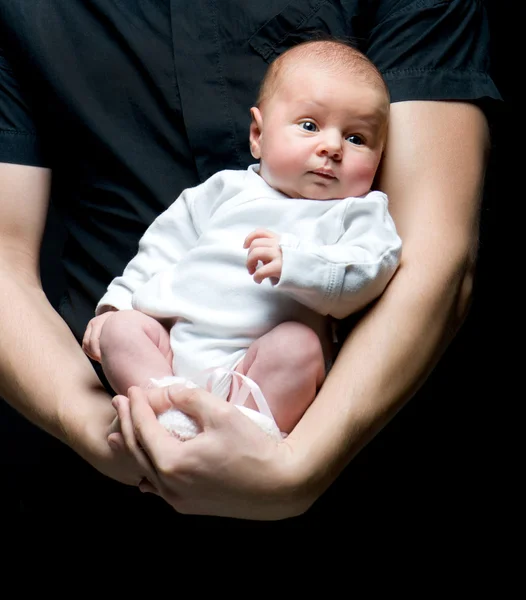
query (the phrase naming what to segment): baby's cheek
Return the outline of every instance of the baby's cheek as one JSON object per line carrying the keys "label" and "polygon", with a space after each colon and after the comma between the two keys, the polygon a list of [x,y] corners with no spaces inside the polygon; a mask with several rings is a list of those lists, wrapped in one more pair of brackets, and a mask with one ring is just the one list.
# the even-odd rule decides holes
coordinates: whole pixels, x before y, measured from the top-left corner
{"label": "baby's cheek", "polygon": [[378,165],[378,161],[372,159],[369,159],[358,162],[358,177],[366,182],[368,180],[372,182],[374,178]]}
{"label": "baby's cheek", "polygon": [[366,193],[370,190],[376,171],[376,164],[371,161],[357,161],[353,166],[349,173],[347,179],[351,188],[349,196],[357,196]]}

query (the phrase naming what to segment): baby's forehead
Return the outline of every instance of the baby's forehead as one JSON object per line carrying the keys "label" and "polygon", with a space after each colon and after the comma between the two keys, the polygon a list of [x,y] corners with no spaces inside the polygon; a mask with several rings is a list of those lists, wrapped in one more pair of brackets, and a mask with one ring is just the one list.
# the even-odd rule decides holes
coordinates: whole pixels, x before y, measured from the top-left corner
{"label": "baby's forehead", "polygon": [[339,104],[347,99],[351,110],[353,105],[367,104],[373,111],[376,109],[383,113],[389,106],[389,97],[383,86],[359,73],[344,71],[333,71],[322,68],[318,65],[305,64],[301,66],[297,65],[287,73],[282,73],[280,78],[276,82],[273,95],[278,99],[305,104],[319,104],[329,108],[335,104]]}
{"label": "baby's forehead", "polygon": [[343,84],[351,84],[364,87],[376,88],[388,98],[387,88],[380,75],[371,67],[361,65],[357,67],[344,63],[327,63],[321,62],[313,57],[304,57],[300,60],[287,60],[278,71],[276,75],[274,91],[278,91],[279,87],[285,88],[300,85],[302,80],[317,81],[331,80],[335,83],[334,92],[337,93]]}
{"label": "baby's forehead", "polygon": [[[285,65],[280,71],[276,79],[278,86],[283,88],[297,86],[302,80],[317,81],[331,80],[335,82],[340,82],[362,84],[371,83],[367,79],[360,74],[341,67],[326,67],[313,61],[301,61],[289,65]],[[335,93],[338,89],[339,88],[335,88]]]}
{"label": "baby's forehead", "polygon": [[374,64],[362,52],[346,44],[334,41],[319,41],[301,44],[287,51],[276,59],[270,66],[260,88],[257,102],[260,106],[270,99],[276,100],[278,96],[291,94],[298,88],[330,87],[332,94],[342,94],[342,86],[348,91],[355,85],[362,88],[374,90],[374,102],[384,106],[389,105],[389,92],[383,77]]}

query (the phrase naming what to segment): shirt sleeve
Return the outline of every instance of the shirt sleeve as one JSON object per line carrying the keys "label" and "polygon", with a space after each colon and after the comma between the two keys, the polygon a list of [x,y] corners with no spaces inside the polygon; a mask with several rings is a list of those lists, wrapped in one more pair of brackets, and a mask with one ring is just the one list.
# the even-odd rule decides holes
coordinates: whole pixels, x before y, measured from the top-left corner
{"label": "shirt sleeve", "polygon": [[282,275],[275,288],[291,296],[301,303],[321,314],[341,319],[361,309],[381,294],[398,267],[401,250],[401,241],[396,231],[394,223],[387,209],[387,197],[383,193],[374,191],[362,198],[348,199],[343,224],[344,233],[335,244],[320,245],[302,240],[291,234],[283,234],[280,241],[283,257]]}
{"label": "shirt sleeve", "polygon": [[41,146],[31,114],[30,106],[16,77],[15,73],[2,48],[0,48],[0,162],[46,167],[51,166]]}
{"label": "shirt sleeve", "polygon": [[490,75],[490,40],[488,19],[482,0],[384,0],[379,2],[375,17],[375,26],[371,29],[366,52],[382,73],[389,87],[392,102],[412,100],[453,100],[481,102],[492,100],[501,100],[501,96]]}

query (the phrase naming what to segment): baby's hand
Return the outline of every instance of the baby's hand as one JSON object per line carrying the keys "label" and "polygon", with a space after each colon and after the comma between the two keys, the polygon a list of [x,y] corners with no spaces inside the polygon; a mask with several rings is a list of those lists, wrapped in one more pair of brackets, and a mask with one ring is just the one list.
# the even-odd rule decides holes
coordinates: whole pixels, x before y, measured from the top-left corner
{"label": "baby's hand", "polygon": [[[279,245],[280,236],[268,230],[262,229],[257,229],[249,234],[245,240],[243,247],[248,250],[247,267],[249,274],[253,276],[254,281],[259,284],[266,278],[273,278],[279,281],[282,270],[282,251]],[[263,262],[263,266],[257,268],[259,261]]]}
{"label": "baby's hand", "polygon": [[82,348],[89,357],[98,362],[101,362],[100,343],[100,337],[103,325],[108,318],[114,313],[116,309],[110,310],[99,315],[90,320],[87,326],[82,342]]}

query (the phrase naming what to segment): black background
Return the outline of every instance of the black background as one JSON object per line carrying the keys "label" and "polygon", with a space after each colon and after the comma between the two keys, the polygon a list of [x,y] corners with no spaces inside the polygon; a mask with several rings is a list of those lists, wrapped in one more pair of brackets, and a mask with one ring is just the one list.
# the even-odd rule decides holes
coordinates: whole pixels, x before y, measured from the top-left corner
{"label": "black background", "polygon": [[[515,231],[522,207],[523,131],[524,110],[518,111],[519,92],[526,54],[519,46],[518,23],[523,21],[515,7],[512,15],[503,1],[487,0],[493,42],[492,53],[493,77],[504,99],[502,110],[492,125],[492,151],[487,176],[482,222],[482,232],[475,301],[467,322],[422,390],[354,461],[351,468],[312,509],[308,520],[298,524],[356,523],[356,517],[382,527],[395,521],[407,528],[437,531],[445,527],[456,535],[466,532],[481,539],[506,529],[514,499],[512,468],[514,452],[513,424],[517,422],[521,391],[517,384],[518,374],[509,358],[517,343],[511,343],[522,327],[522,312],[515,308],[521,288],[523,258],[513,246],[518,235]],[[34,500],[30,497],[35,485],[67,486],[68,473],[55,471],[54,458],[60,445],[17,416],[4,403],[0,403],[0,453],[4,474],[1,498],[12,517],[31,515]],[[55,216],[51,212],[44,242],[42,258],[42,277],[46,292],[55,305],[58,301],[63,280],[58,262],[63,234]],[[93,498],[94,515],[101,499]],[[70,468],[81,468],[74,459]]]}

